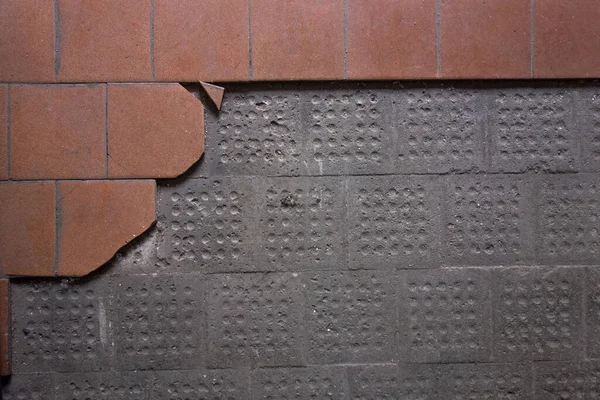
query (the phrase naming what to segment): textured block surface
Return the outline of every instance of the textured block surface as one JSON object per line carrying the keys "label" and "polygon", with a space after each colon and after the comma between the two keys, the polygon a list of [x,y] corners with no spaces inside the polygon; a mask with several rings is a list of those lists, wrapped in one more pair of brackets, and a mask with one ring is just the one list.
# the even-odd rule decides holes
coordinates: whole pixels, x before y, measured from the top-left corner
{"label": "textured block surface", "polygon": [[159,222],[162,230],[159,234],[162,239],[158,245],[159,255],[165,259],[171,269],[200,272],[243,271],[254,269],[252,250],[255,236],[250,231],[255,212],[254,195],[253,187],[247,178],[195,179],[187,181],[175,181],[159,186],[158,202]]}
{"label": "textured block surface", "polygon": [[72,400],[86,400],[90,399],[107,400],[145,400],[149,398],[151,376],[146,372],[90,372],[86,373],[77,373],[61,374],[56,377],[56,389],[57,399],[60,398]]}
{"label": "textured block surface", "polygon": [[112,310],[116,361],[119,367],[124,370],[175,369],[195,368],[203,366],[206,352],[203,330],[205,322],[204,293],[203,279],[196,275],[173,275],[157,279],[151,276],[130,276],[126,278],[120,277],[111,281],[111,291],[114,298]]}
{"label": "textured block surface", "polygon": [[533,255],[531,239],[533,214],[532,209],[532,181],[524,176],[512,175],[473,175],[447,178],[446,183],[446,194],[447,208],[442,212],[445,217],[444,228],[444,240],[448,262],[457,265],[509,265],[515,263],[524,263],[530,261]]}
{"label": "textured block surface", "polygon": [[586,335],[586,356],[595,359],[600,358],[600,269],[595,266],[586,268],[585,283],[585,301],[584,306],[585,324],[584,331]]}
{"label": "textured block surface", "polygon": [[54,388],[54,376],[50,374],[31,374],[29,375],[13,375],[7,382],[3,381],[0,387],[0,392],[2,400],[56,400]]}
{"label": "textured block surface", "polygon": [[319,367],[279,368],[266,368],[255,370],[252,375],[252,393],[253,399],[319,399],[342,400],[348,397],[344,368],[340,366],[330,366]]}
{"label": "textured block surface", "polygon": [[301,277],[296,273],[270,273],[266,274],[235,274],[213,275],[208,280],[207,304],[208,320],[208,367],[273,366],[281,365],[290,366],[305,365],[305,356],[302,351],[305,334],[302,312],[304,308],[304,300],[301,288]]}
{"label": "textured block surface", "polygon": [[401,271],[400,276],[400,284],[398,290],[399,306],[399,342],[404,362],[439,362],[443,363],[463,361],[488,361],[490,357],[490,339],[491,335],[489,285],[490,277],[489,270],[470,268],[468,269],[449,269],[425,271]]}
{"label": "textured block surface", "polygon": [[441,215],[440,202],[442,190],[439,180],[432,177],[397,176],[389,177],[348,177],[348,207],[347,220],[350,226],[348,231],[349,261],[351,268],[385,269],[390,268],[420,268],[439,265],[441,245],[439,235],[441,228]]}
{"label": "textured block surface", "polygon": [[12,281],[12,354],[13,370],[15,374],[39,372],[74,372],[107,370],[110,365],[111,346],[109,340],[109,311],[108,278],[89,279],[76,282],[55,280],[49,281],[36,280]]}
{"label": "textured block surface", "polygon": [[536,363],[534,366],[535,382],[534,391],[537,399],[546,400],[575,398],[590,399],[597,397],[600,392],[600,385],[598,381],[598,375],[600,372],[600,366],[598,361],[585,361],[580,363],[570,362],[548,362]]}
{"label": "textured block surface", "polygon": [[306,275],[305,279],[307,302],[305,313],[305,322],[308,345],[307,353],[310,363],[328,364],[351,363],[386,362],[395,360],[395,310],[394,303],[395,297],[394,280],[382,272],[369,271],[359,272],[322,272]]}
{"label": "textured block surface", "polygon": [[583,315],[581,307],[583,299],[583,269],[575,267],[538,268],[536,267],[517,267],[497,270],[493,272],[492,298],[494,333],[493,341],[494,347],[493,353],[496,360],[503,361],[534,360],[569,360],[581,357],[583,349]]}
{"label": "textured block surface", "polygon": [[249,380],[248,371],[244,369],[228,370],[230,369],[214,370],[197,370],[171,371],[159,371],[154,374],[154,378],[151,399],[177,400],[182,399],[190,399],[207,400],[211,399],[226,400],[240,400],[249,399]]}

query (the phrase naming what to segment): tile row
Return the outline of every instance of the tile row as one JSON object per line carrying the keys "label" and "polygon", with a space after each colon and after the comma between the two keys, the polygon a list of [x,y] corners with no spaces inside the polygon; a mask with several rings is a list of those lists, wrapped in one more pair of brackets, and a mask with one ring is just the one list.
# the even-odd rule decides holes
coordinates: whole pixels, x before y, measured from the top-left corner
{"label": "tile row", "polygon": [[7,60],[0,69],[0,81],[28,82],[183,81],[313,80],[336,79],[493,78],[583,78],[600,76],[596,24],[600,12],[595,1],[566,2],[559,0],[523,0],[475,2],[437,1],[342,0],[322,1],[316,4],[299,1],[251,0],[188,0],[175,2],[164,0],[107,1],[100,5],[72,0],[43,1],[25,0],[3,3],[0,9],[0,36],[6,38],[0,47],[0,60]]}
{"label": "tile row", "polygon": [[345,269],[418,269],[444,266],[566,264],[596,264],[600,246],[596,224],[600,211],[598,196],[600,176],[589,174],[561,175],[361,176],[345,177],[199,178],[159,184],[158,190],[158,221],[156,229],[140,241],[133,244],[114,261],[116,273],[199,272],[295,271]]}
{"label": "tile row", "polygon": [[456,363],[479,362],[570,361],[600,358],[600,267],[553,267],[450,268],[433,271],[324,271],[300,273],[192,274],[165,275],[158,279],[152,275],[103,276],[81,281],[12,281],[12,360],[14,373],[151,370],[260,367],[379,363]]}
{"label": "tile row", "polygon": [[206,157],[191,176],[230,175],[305,175],[462,173],[475,171],[516,173],[531,171],[563,172],[586,171],[600,171],[600,90],[597,86],[573,87],[451,87],[419,85],[403,88],[393,84],[377,86],[358,85],[345,89],[334,86],[306,86],[301,90],[286,86],[281,90],[248,90],[241,88],[228,92],[218,117],[207,112]]}
{"label": "tile row", "polygon": [[458,364],[398,365],[391,364],[344,366],[318,366],[294,368],[195,370],[143,372],[107,372],[15,375],[2,390],[4,400],[14,400],[23,398],[41,400],[55,400],[65,398],[76,400],[92,399],[154,400],[177,399],[226,399],[230,400],[289,399],[373,400],[380,399],[425,400],[449,400],[495,398],[504,398],[516,400],[550,400],[570,398],[594,398],[600,391],[600,385],[596,378],[600,370],[600,363],[592,360],[578,363],[556,362],[542,362],[515,364]]}
{"label": "tile row", "polygon": [[176,177],[185,171],[202,156],[204,149],[204,106],[179,84],[21,85],[0,85],[0,180],[136,178],[155,178]]}

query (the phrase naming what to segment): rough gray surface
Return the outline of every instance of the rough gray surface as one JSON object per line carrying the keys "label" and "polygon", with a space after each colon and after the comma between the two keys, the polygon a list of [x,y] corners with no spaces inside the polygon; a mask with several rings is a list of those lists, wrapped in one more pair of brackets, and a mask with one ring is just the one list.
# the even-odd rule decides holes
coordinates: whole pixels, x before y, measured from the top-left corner
{"label": "rough gray surface", "polygon": [[600,199],[600,90],[595,83],[535,83],[535,88],[515,82],[491,83],[315,83],[230,86],[219,116],[206,109],[206,156],[182,178],[159,182],[156,226],[133,242],[91,278],[71,280],[12,280],[13,378],[3,380],[2,399],[66,400],[101,399],[188,400],[207,399],[464,400],[468,399],[529,400],[600,399]]}

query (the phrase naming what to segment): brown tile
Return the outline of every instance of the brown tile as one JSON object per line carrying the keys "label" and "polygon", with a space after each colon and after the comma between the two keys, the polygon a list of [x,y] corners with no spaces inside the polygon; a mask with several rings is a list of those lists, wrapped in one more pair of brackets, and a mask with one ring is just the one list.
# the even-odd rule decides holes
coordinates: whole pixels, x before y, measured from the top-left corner
{"label": "brown tile", "polygon": [[107,181],[69,181],[59,182],[59,207],[60,212],[59,237],[58,276],[83,276],[93,271],[111,259],[120,248],[149,228],[155,220],[155,181],[151,180]]}
{"label": "brown tile", "polygon": [[38,182],[34,183],[16,182],[0,183],[0,274],[24,276],[54,276],[56,238],[55,231],[55,182]]}
{"label": "brown tile", "polygon": [[531,78],[530,35],[530,0],[492,0],[482,1],[460,0],[441,0],[440,25],[441,77],[447,78]]}
{"label": "brown tile", "polygon": [[541,0],[534,3],[534,77],[539,78],[600,78],[600,23],[600,5],[597,0],[568,1],[564,0]]}
{"label": "brown tile", "polygon": [[222,102],[225,90],[224,87],[219,86],[204,82],[200,82],[200,85],[210,99],[218,110],[222,109],[221,108]]}
{"label": "brown tile", "polygon": [[437,72],[437,45],[436,0],[347,0],[347,79],[407,79],[436,77]]}
{"label": "brown tile", "polygon": [[54,59],[55,43],[54,20],[54,6],[52,0],[22,0],[14,1],[0,1],[0,81],[11,82],[27,82],[38,81],[49,82],[54,81]]}
{"label": "brown tile", "polygon": [[10,146],[11,178],[16,179],[62,179],[101,178],[106,176],[105,85],[12,85],[11,90],[11,123]]}
{"label": "brown tile", "polygon": [[0,180],[4,180],[8,179],[8,85],[0,85]]}
{"label": "brown tile", "polygon": [[246,1],[234,0],[155,0],[154,21],[155,70],[157,80],[166,81],[247,81],[249,77],[249,50],[248,5]]}
{"label": "brown tile", "polygon": [[150,0],[112,0],[96,1],[74,0],[58,0],[60,28],[60,63],[58,79],[62,81],[77,82],[132,81],[148,81],[152,79],[150,47],[150,25],[151,13]]}
{"label": "brown tile", "polygon": [[204,150],[204,107],[195,97],[179,84],[158,84],[120,85],[108,85],[108,111],[109,177],[114,178],[166,178],[178,176],[184,172],[200,158]]}
{"label": "brown tile", "polygon": [[343,0],[285,0],[251,0],[251,31],[253,80],[320,80],[344,78],[344,19]]}
{"label": "brown tile", "polygon": [[0,376],[7,376],[11,374],[10,349],[10,309],[9,286],[9,279],[0,279]]}

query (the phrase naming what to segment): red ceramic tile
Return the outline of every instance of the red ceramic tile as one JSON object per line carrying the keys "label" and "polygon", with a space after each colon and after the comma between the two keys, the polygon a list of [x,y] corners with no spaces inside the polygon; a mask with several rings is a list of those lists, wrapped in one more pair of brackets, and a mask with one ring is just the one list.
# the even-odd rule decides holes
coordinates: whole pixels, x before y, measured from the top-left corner
{"label": "red ceramic tile", "polygon": [[534,3],[534,77],[539,78],[600,78],[600,23],[600,3],[596,0],[567,1],[563,0],[541,0]]}
{"label": "red ceramic tile", "polygon": [[113,257],[117,250],[142,233],[152,225],[155,220],[155,182],[151,180],[133,180],[129,181],[69,181],[59,182],[59,206],[61,219],[59,229],[58,276],[83,276],[95,270]]}
{"label": "red ceramic tile", "polygon": [[344,0],[251,0],[251,21],[252,67],[254,80],[323,80],[344,78]]}
{"label": "red ceramic tile", "polygon": [[106,176],[105,85],[12,85],[11,90],[11,132],[10,136],[11,162],[11,178],[16,179],[60,179],[101,178]]}
{"label": "red ceramic tile", "polygon": [[55,182],[47,182],[25,183],[8,182],[0,184],[0,274],[24,276],[54,276],[56,238],[55,233]]}
{"label": "red ceramic tile", "polygon": [[407,79],[436,77],[437,72],[437,45],[436,0],[347,0],[347,79]]}
{"label": "red ceramic tile", "polygon": [[483,1],[461,0],[441,0],[440,25],[441,77],[447,78],[531,78],[530,33],[530,0],[491,0]]}
{"label": "red ceramic tile", "polygon": [[54,67],[55,36],[54,27],[54,0],[6,0],[0,2],[0,81],[12,82],[53,81],[55,72]]}
{"label": "red ceramic tile", "polygon": [[77,82],[132,81],[147,81],[152,80],[150,40],[150,31],[151,7],[150,0],[107,0],[99,1],[77,0],[58,0],[60,20],[60,62],[58,78],[62,81]]}
{"label": "red ceramic tile", "polygon": [[0,85],[0,180],[4,180],[8,179],[8,105],[8,85]]}
{"label": "red ceramic tile", "polygon": [[210,99],[218,110],[222,109],[221,108],[222,102],[224,95],[225,90],[223,87],[204,82],[200,82],[200,85]]}
{"label": "red ceramic tile", "polygon": [[0,376],[7,376],[11,374],[10,349],[10,312],[9,283],[9,279],[0,279]]}
{"label": "red ceramic tile", "polygon": [[249,50],[248,5],[246,1],[232,0],[155,0],[154,23],[155,68],[157,80],[166,81],[245,81],[249,79]]}
{"label": "red ceramic tile", "polygon": [[166,178],[178,176],[184,172],[200,158],[204,150],[204,107],[195,97],[179,84],[120,84],[108,86],[108,121],[109,177],[114,178]]}

